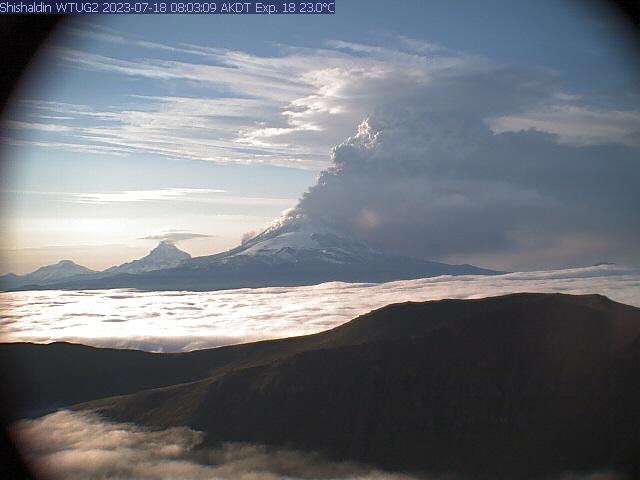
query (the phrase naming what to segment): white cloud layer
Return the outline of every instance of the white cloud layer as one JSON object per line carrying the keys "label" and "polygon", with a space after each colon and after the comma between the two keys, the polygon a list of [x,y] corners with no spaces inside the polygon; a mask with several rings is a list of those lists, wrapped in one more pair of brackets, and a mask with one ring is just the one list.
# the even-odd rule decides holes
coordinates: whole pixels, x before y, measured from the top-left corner
{"label": "white cloud layer", "polygon": [[263,197],[234,195],[222,189],[186,188],[166,188],[164,189],[131,190],[100,192],[66,192],[0,189],[0,193],[15,194],[29,196],[46,196],[56,200],[81,204],[104,205],[126,203],[155,203],[170,202],[174,204],[181,202],[223,205],[248,206],[271,206],[284,209],[296,203],[296,198]]}
{"label": "white cloud layer", "polygon": [[143,292],[124,290],[86,291],[37,291],[0,293],[0,340],[37,342],[68,341],[103,347],[129,348],[165,352],[186,351],[244,342],[309,334],[333,328],[362,314],[391,303],[449,298],[477,298],[519,292],[556,292],[578,294],[600,293],[620,302],[640,307],[640,270],[608,265],[566,270],[514,273],[497,276],[447,276],[379,284],[327,283],[313,286],[248,289],[206,292]]}
{"label": "white cloud layer", "polygon": [[[316,454],[270,448],[259,445],[240,443],[227,443],[216,449],[205,449],[200,446],[204,435],[185,427],[176,427],[163,430],[153,430],[127,423],[116,423],[89,413],[62,410],[37,419],[17,422],[10,431],[30,468],[43,477],[53,480],[416,480],[454,480],[450,474],[439,477],[425,475],[417,476],[387,472],[349,462],[331,462]],[[610,472],[570,473],[546,480],[624,480],[626,476]]]}
{"label": "white cloud layer", "polygon": [[28,465],[52,480],[298,480],[411,480],[415,477],[388,473],[354,464],[328,462],[316,455],[289,451],[268,449],[262,446],[245,444],[227,444],[216,450],[198,448],[203,438],[201,434],[185,427],[155,431],[128,424],[111,422],[87,413],[59,411],[36,420],[24,420],[15,425],[13,432]]}
{"label": "white cloud layer", "polygon": [[213,237],[213,235],[177,230],[167,230],[163,232],[142,237],[139,239],[148,240],[153,240],[160,241],[169,242],[173,243],[192,239],[207,238]]}
{"label": "white cloud layer", "polygon": [[226,193],[226,190],[212,189],[178,188],[167,188],[169,189],[145,190],[139,190],[115,192],[93,193],[88,193],[74,194],[77,203],[94,203],[99,204],[114,203],[144,202],[155,201],[165,201],[189,198],[197,200],[207,199],[206,195],[218,193]]}

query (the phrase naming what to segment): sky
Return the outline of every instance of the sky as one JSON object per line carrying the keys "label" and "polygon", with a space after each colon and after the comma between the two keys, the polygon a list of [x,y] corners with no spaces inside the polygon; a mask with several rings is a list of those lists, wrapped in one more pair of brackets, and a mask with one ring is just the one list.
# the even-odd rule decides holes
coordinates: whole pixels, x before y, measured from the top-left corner
{"label": "sky", "polygon": [[640,64],[626,30],[609,12],[574,2],[496,2],[374,1],[340,0],[334,16],[94,16],[70,20],[39,55],[2,124],[0,272],[24,273],[66,258],[97,270],[142,256],[162,237],[179,238],[178,246],[194,255],[212,254],[236,246],[245,233],[258,230],[290,208],[325,217],[373,246],[423,258],[512,270],[561,267],[606,261],[640,265],[637,179],[640,175]]}

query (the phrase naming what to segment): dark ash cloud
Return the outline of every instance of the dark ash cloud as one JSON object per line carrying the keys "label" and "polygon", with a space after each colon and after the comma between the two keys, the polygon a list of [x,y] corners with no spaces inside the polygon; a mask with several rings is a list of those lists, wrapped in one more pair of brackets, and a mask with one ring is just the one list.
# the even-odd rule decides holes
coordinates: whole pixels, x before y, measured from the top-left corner
{"label": "dark ash cloud", "polygon": [[317,184],[304,195],[297,208],[307,214],[324,218],[365,241],[385,249],[425,258],[511,270],[582,265],[604,260],[632,263],[640,257],[640,189],[636,188],[640,173],[640,147],[611,141],[582,145],[567,143],[557,134],[531,129],[498,133],[490,128],[491,120],[538,109],[558,102],[560,91],[550,76],[461,58],[447,68],[436,69],[412,82],[400,77],[377,80],[371,84],[383,100],[361,124],[356,134],[333,149],[331,167],[322,173]]}

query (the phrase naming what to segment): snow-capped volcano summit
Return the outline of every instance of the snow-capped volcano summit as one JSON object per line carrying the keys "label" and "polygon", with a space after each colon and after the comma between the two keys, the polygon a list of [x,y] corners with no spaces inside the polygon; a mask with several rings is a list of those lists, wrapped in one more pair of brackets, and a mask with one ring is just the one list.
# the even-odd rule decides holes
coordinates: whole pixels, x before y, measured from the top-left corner
{"label": "snow-capped volcano summit", "polygon": [[[154,281],[160,281],[160,276],[175,274],[182,279],[189,278],[189,286],[181,288],[202,289],[220,289],[250,287],[307,285],[331,281],[358,282],[380,282],[443,275],[486,274],[499,273],[467,265],[450,265],[392,254],[377,250],[339,231],[321,219],[313,218],[299,212],[292,212],[273,222],[262,232],[233,249],[216,255],[193,258],[177,269],[163,271],[153,274]],[[163,283],[170,279],[162,278]]]}
{"label": "snow-capped volcano summit", "polygon": [[79,275],[83,275],[95,273],[93,270],[77,264],[70,260],[61,260],[58,263],[41,267],[31,273],[24,275],[7,274],[0,277],[0,288],[7,289],[14,288],[23,285],[43,285],[68,279]]}
{"label": "snow-capped volcano summit", "polygon": [[312,219],[303,214],[296,214],[274,221],[261,233],[246,241],[242,245],[220,255],[220,260],[226,263],[243,256],[260,256],[275,262],[283,262],[299,260],[312,257],[323,257],[327,262],[346,263],[356,260],[362,260],[376,252],[372,249],[352,238],[338,232],[327,223],[317,219]]}
{"label": "snow-capped volcano summit", "polygon": [[106,274],[110,275],[123,273],[136,274],[157,270],[176,267],[185,261],[191,258],[191,255],[177,248],[172,242],[164,240],[159,243],[149,254],[142,258],[113,267],[103,271],[102,274]]}
{"label": "snow-capped volcano summit", "polygon": [[42,287],[53,285],[72,283],[80,285],[90,285],[108,278],[124,274],[136,275],[163,269],[171,269],[192,258],[189,254],[179,249],[170,241],[160,241],[160,243],[144,257],[98,272],[76,264],[69,260],[63,260],[54,265],[45,266],[27,275],[8,274],[0,277],[0,290],[4,290]]}
{"label": "snow-capped volcano summit", "polygon": [[60,260],[58,263],[40,268],[30,274],[31,279],[35,281],[52,281],[70,277],[81,274],[92,273],[93,270],[77,264],[70,260]]}

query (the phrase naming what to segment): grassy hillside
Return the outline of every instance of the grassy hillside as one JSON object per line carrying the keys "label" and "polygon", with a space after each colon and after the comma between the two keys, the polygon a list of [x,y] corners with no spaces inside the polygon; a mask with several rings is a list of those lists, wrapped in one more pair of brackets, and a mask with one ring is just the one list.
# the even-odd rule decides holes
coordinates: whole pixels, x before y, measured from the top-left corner
{"label": "grassy hillside", "polygon": [[[520,294],[477,300],[452,300],[392,305],[359,317],[340,327],[316,335],[181,354],[163,355],[95,349],[68,345],[48,346],[2,346],[4,356],[10,349],[23,355],[27,374],[41,383],[41,399],[53,392],[67,403],[117,394],[78,406],[96,410],[112,418],[160,427],[184,425],[207,432],[208,444],[231,440],[254,442],[320,451],[336,459],[358,460],[390,469],[507,478],[556,475],[566,471],[589,471],[612,467],[637,468],[640,445],[640,311],[596,295]],[[63,375],[47,376],[75,364]]]}

